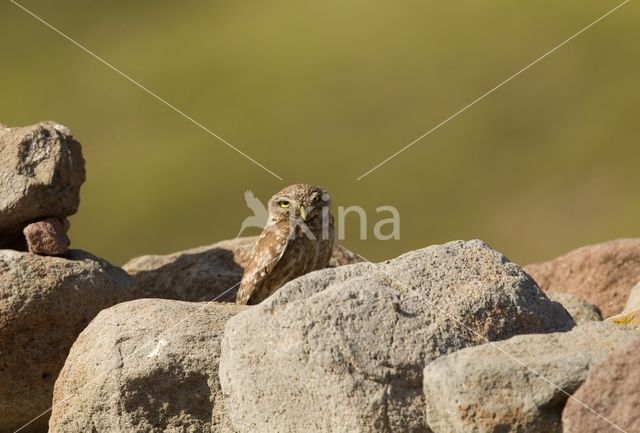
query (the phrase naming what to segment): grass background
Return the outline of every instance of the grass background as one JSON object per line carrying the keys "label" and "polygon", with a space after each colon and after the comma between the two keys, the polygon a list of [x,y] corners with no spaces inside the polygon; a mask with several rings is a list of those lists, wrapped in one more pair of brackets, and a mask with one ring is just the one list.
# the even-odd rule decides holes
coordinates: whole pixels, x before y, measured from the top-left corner
{"label": "grass background", "polygon": [[637,236],[640,217],[640,148],[639,144],[640,4],[633,1],[361,181],[355,178],[620,3],[615,1],[438,1],[398,0],[390,2],[356,0],[300,1],[114,1],[106,2],[25,0],[20,3],[285,178],[283,183],[213,138],[7,1],[0,4],[0,123],[25,126],[48,118],[67,125],[83,144],[88,173],[79,213],[72,218],[72,244],[120,264],[139,254],[169,252],[234,237],[247,213],[242,192],[250,188],[263,200],[288,183],[303,182],[322,184],[330,190],[335,206],[362,205],[369,213],[369,235],[377,219],[375,207],[393,204],[401,213],[401,240],[393,241],[359,240],[355,217],[347,222],[345,245],[373,260],[392,257],[407,250],[455,239],[482,238],[517,262],[526,263],[549,258],[578,246],[617,237]]}

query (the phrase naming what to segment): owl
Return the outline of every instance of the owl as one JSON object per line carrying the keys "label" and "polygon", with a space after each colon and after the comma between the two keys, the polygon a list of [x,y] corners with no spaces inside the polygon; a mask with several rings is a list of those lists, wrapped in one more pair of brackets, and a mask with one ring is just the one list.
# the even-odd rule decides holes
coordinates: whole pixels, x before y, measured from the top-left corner
{"label": "owl", "polygon": [[324,188],[306,184],[294,184],[283,189],[272,197],[268,203],[268,221],[254,249],[253,254],[244,272],[236,299],[236,304],[256,304],[265,299],[289,281],[312,271],[328,267],[335,241],[334,219],[330,212],[329,196]]}

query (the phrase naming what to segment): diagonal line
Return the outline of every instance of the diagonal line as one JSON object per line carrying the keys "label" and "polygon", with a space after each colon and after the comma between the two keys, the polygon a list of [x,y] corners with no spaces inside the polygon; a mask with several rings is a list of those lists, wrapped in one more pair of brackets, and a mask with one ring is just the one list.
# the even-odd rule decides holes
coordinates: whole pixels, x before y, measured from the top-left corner
{"label": "diagonal line", "polygon": [[626,0],[603,15],[602,16],[547,52],[530,63],[526,66],[468,104],[435,126],[375,166],[361,175],[356,180],[358,181],[388,162],[412,146],[464,112],[468,109],[494,92],[556,51],[586,31],[617,10],[632,0]]}
{"label": "diagonal line", "polygon": [[[175,322],[168,328],[156,336],[150,341],[138,347],[130,354],[123,358],[117,363],[79,388],[73,393],[67,397],[55,403],[49,408],[12,433],[17,433],[51,411],[56,406],[76,396],[80,391],[112,371],[120,365],[124,365],[124,361],[135,355],[137,353],[143,348],[154,342],[167,333],[188,319],[192,317],[192,315],[185,315],[183,318]],[[241,281],[240,281],[227,289],[213,299],[203,304],[199,310],[200,312],[202,310],[212,303],[216,301],[241,284]],[[265,266],[267,266],[274,261],[279,259],[278,256],[267,263]],[[237,235],[235,239],[239,239]]]}
{"label": "diagonal line", "polygon": [[[492,346],[509,358],[528,370],[571,399],[572,399],[588,410],[602,419],[623,433],[629,433],[603,415],[599,413],[580,400],[552,382],[540,373],[527,365],[522,361],[502,348],[494,342],[489,340],[488,338],[459,320],[459,319],[448,314],[438,305],[421,296],[421,299],[425,301],[437,310],[444,316],[454,321]],[[380,269],[379,265],[368,260],[358,253],[354,253],[359,257],[366,262],[373,265],[374,269],[391,281],[395,282],[401,286],[406,290],[418,294],[414,289],[406,285],[394,277]]]}
{"label": "diagonal line", "polygon": [[13,0],[8,0],[13,4],[73,44],[130,82],[144,91],[201,129],[217,139],[232,149],[269,173],[281,181],[284,179],[232,144],[175,106],[144,86],[140,83],[111,64],[84,46],[50,24],[30,10]]}
{"label": "diagonal line", "polygon": [[[628,433],[616,424],[587,405],[549,380],[540,373],[527,365],[478,332],[454,317],[450,317],[454,321],[489,344],[508,357],[536,375],[546,382],[596,415],[623,433]],[[170,327],[161,333],[154,337],[154,339],[140,346],[106,371],[89,381],[69,396],[57,402],[48,409],[37,416],[13,432],[17,433],[48,413],[56,406],[74,397],[83,389],[124,363],[125,360],[133,356],[149,344],[154,342],[193,315],[189,315],[176,322]],[[370,261],[358,253],[354,253],[364,261],[372,265],[375,269],[389,280],[396,282],[406,290],[415,292],[414,289],[406,285],[392,276],[380,269],[379,265]],[[229,288],[212,300],[207,302],[202,305],[201,310],[217,300],[236,287],[241,283],[239,282]],[[425,301],[445,316],[449,317],[438,305],[427,300]]]}
{"label": "diagonal line", "polygon": [[[132,357],[142,349],[159,339],[170,331],[175,328],[186,320],[192,318],[194,313],[189,314],[185,314],[182,319],[178,320],[151,340],[139,346],[131,353],[120,360],[105,371],[97,376],[96,376],[76,390],[69,396],[57,402],[47,409],[13,432],[14,433],[21,431],[34,422],[43,416],[51,412],[53,408],[76,396],[81,390],[94,383],[99,379],[103,377],[119,366],[124,365],[124,361]],[[213,299],[203,304],[196,312],[200,311],[219,299],[242,283],[238,282],[224,291]]]}

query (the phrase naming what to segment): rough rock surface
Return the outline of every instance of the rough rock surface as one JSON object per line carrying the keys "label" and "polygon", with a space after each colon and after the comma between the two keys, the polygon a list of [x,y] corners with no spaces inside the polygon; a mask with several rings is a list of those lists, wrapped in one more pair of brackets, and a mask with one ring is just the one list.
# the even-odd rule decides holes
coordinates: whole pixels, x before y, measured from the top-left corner
{"label": "rough rock surface", "polygon": [[32,126],[17,128],[0,128],[0,249],[14,244],[22,235],[22,230],[27,224],[51,217],[63,219],[75,213],[79,205],[79,190],[85,179],[84,161],[81,151],[81,145],[73,137],[68,129],[54,122],[43,122]]}
{"label": "rough rock surface", "polygon": [[33,223],[26,226],[23,231],[28,247],[29,252],[42,255],[59,256],[67,253],[70,241],[66,234],[68,226],[62,220],[55,218],[50,218],[43,221]]}
{"label": "rough rock surface", "polygon": [[[572,395],[585,379],[591,366],[602,360],[615,349],[628,343],[640,335],[637,331],[603,322],[593,322],[574,328],[571,332],[542,335],[520,335],[505,341],[465,349],[434,361],[425,368],[424,379],[427,421],[434,433],[488,432],[495,433],[519,432],[534,433],[562,433],[561,414],[568,396],[556,387]],[[546,378],[549,382],[538,376],[535,372]]]}
{"label": "rough rock surface", "polygon": [[568,401],[562,416],[564,433],[601,433],[640,432],[640,368],[640,337],[634,341],[616,350],[600,363],[592,368],[583,384],[574,395],[579,400],[594,411],[603,417],[599,416],[572,399]]}
{"label": "rough rock surface", "polygon": [[[123,271],[85,252],[71,250],[66,258],[48,257],[9,250],[0,250],[0,433],[12,432],[49,408],[55,380],[64,363],[68,351],[80,332],[102,309],[131,298],[134,291],[135,281]],[[31,431],[46,431],[47,414],[31,425]]]}
{"label": "rough rock surface", "polygon": [[241,313],[229,321],[222,344],[220,379],[234,426],[240,433],[387,432],[417,433],[429,431],[425,423],[422,375],[425,364],[441,355],[489,340],[500,340],[520,333],[565,331],[574,326],[573,320],[560,304],[551,302],[522,269],[480,241],[459,241],[411,252],[381,264],[361,263],[313,272],[289,283],[264,302]]}
{"label": "rough rock surface", "polygon": [[632,289],[630,293],[623,312],[633,311],[631,310],[640,309],[640,283],[635,285]]}
{"label": "rough rock surface", "polygon": [[577,297],[567,293],[557,292],[546,292],[547,297],[554,302],[559,302],[571,315],[578,325],[588,322],[597,321],[602,321],[602,315],[598,308],[594,305]]}
{"label": "rough rock surface", "polygon": [[[212,245],[161,256],[155,255],[143,256],[133,259],[124,265],[124,269],[136,278],[140,293],[139,297],[151,297],[189,301],[207,301],[217,298],[218,301],[234,301],[245,266],[250,259],[257,237],[244,237],[223,241]],[[358,262],[357,257],[343,247],[337,246],[334,251],[330,265],[337,266]]]}
{"label": "rough rock surface", "polygon": [[243,308],[234,305],[214,303],[193,303],[169,300],[144,299],[120,304],[101,312],[81,334],[73,346],[55,387],[54,406],[50,422],[50,433],[121,432],[191,432],[232,433],[222,399],[217,371],[221,339],[226,321]]}
{"label": "rough rock surface", "polygon": [[583,247],[548,262],[529,265],[524,268],[538,283],[543,290],[548,291],[566,292],[582,298],[599,307],[604,317],[608,317],[621,312],[628,298],[630,291],[640,280],[640,239],[621,239]]}
{"label": "rough rock surface", "polygon": [[640,331],[640,309],[637,309],[628,311],[622,313],[611,317],[607,319],[607,322],[622,326],[626,326],[634,328]]}

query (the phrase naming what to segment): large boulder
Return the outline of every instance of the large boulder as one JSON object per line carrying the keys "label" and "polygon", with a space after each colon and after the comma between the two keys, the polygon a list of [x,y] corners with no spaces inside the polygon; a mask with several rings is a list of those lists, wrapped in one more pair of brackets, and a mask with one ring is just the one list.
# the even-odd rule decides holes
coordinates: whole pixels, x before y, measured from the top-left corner
{"label": "large boulder", "polygon": [[[136,281],[123,271],[87,253],[80,251],[70,251],[66,258],[46,257],[9,250],[0,250],[0,433],[13,432],[50,408],[54,383],[63,365],[69,349],[82,329],[103,309],[123,301],[132,299]],[[30,428],[21,431],[47,431],[48,412],[30,424]]]}
{"label": "large boulder", "polygon": [[243,308],[235,305],[214,303],[193,303],[169,300],[145,299],[120,304],[101,312],[80,335],[71,350],[55,387],[54,405],[50,422],[50,433],[121,432],[149,432],[232,433],[222,399],[218,376],[218,361],[220,354],[220,343],[226,321]]}
{"label": "large boulder", "polygon": [[578,325],[588,322],[597,321],[602,321],[602,316],[600,310],[594,305],[571,294],[560,292],[546,292],[547,297],[554,302],[559,302],[571,315]]}
{"label": "large boulder", "polygon": [[426,366],[424,374],[424,386],[427,422],[435,433],[562,433],[561,414],[568,397],[583,383],[591,367],[605,358],[615,349],[640,336],[637,331],[603,322],[593,322],[577,327],[570,332],[541,335],[520,335],[505,341],[468,348],[438,359]]}
{"label": "large boulder", "polygon": [[22,229],[30,223],[53,217],[62,219],[77,212],[79,204],[79,190],[85,179],[85,169],[80,144],[73,137],[67,128],[54,122],[43,122],[35,125],[19,128],[0,127],[0,248],[12,247],[22,236]]}
{"label": "large boulder", "polygon": [[640,432],[640,368],[640,336],[636,340],[616,350],[600,363],[591,369],[584,383],[567,403],[562,416],[564,433],[601,433]]}
{"label": "large boulder", "polygon": [[586,246],[570,252],[553,260],[542,263],[532,264],[524,267],[525,271],[529,273],[545,291],[566,292],[582,298],[599,307],[604,317],[609,317],[622,311],[632,288],[640,281],[640,239],[620,239],[596,245]]}
{"label": "large boulder", "polygon": [[[219,301],[234,301],[245,266],[249,263],[258,236],[255,237],[245,237],[222,241],[212,245],[196,248],[167,255],[148,255],[133,259],[124,265],[124,269],[136,278],[139,288],[139,297],[151,297],[189,301],[207,301],[215,299]],[[336,246],[329,266],[338,266],[357,262],[359,258],[341,246]]]}
{"label": "large boulder", "polygon": [[574,321],[560,304],[549,301],[533,280],[516,265],[480,241],[459,241],[411,252],[381,264],[361,263],[313,272],[288,283],[266,301],[239,314],[229,321],[223,338],[220,378],[234,426],[242,433],[385,432],[417,433],[429,431],[425,423],[422,378],[424,366],[437,357],[466,347],[523,333],[565,331],[574,326]]}

